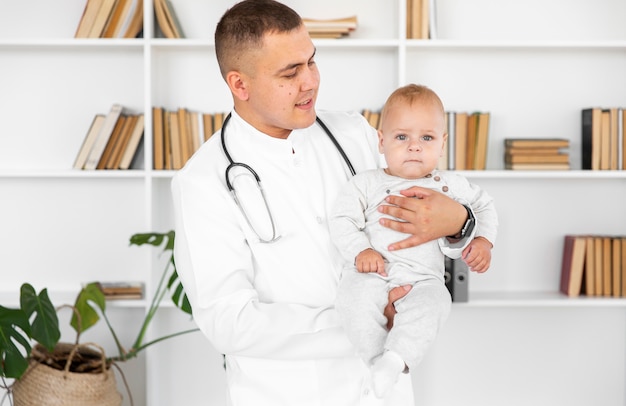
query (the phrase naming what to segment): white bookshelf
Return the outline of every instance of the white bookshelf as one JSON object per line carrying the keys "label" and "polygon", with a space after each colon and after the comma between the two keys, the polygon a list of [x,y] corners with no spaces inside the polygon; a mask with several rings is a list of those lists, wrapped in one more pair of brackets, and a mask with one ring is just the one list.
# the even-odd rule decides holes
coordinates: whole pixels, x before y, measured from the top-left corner
{"label": "white bookshelf", "polygon": [[[437,40],[405,39],[405,0],[285,1],[304,16],[318,19],[358,14],[359,28],[346,39],[315,41],[322,82],[317,108],[346,110],[379,109],[392,89],[408,82],[425,83],[438,92],[449,110],[491,112],[487,170],[462,172],[493,195],[502,222],[490,272],[470,277],[470,303],[457,303],[437,343],[414,377],[417,405],[433,406],[457,404],[478,405],[626,404],[626,298],[567,298],[557,293],[564,233],[626,234],[626,171],[581,171],[580,109],[591,106],[626,107],[626,3],[620,0],[577,1],[505,0],[437,0]],[[151,0],[145,0],[144,38],[125,40],[75,40],[73,36],[86,1],[73,0],[0,2],[0,111],[4,130],[0,134],[0,244],[3,268],[0,297],[10,297],[24,281],[70,295],[84,282],[97,279],[143,279],[150,294],[163,264],[154,247],[129,247],[128,238],[136,232],[167,231],[173,227],[169,189],[172,171],[152,171],[151,106],[207,112],[229,111],[232,102],[214,58],[213,31],[218,19],[234,1],[171,0],[187,38],[178,40],[154,38]],[[222,359],[198,333],[160,343],[127,365],[136,406],[225,404]],[[130,171],[75,171],[71,167],[94,114],[107,112],[113,103],[119,103],[146,116],[145,152],[140,166]],[[573,171],[503,171],[504,137],[568,137]],[[153,337],[188,328],[191,323],[180,311],[165,304],[150,333]],[[125,302],[113,305],[112,316],[122,324],[140,320],[146,302]]]}

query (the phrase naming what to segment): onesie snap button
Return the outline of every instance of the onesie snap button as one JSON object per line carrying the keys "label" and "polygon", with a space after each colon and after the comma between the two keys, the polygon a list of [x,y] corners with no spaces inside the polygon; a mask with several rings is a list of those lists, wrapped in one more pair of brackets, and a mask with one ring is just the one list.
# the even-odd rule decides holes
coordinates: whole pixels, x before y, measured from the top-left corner
{"label": "onesie snap button", "polygon": [[435,175],[434,180],[438,182],[439,181],[441,180],[440,176],[436,176]]}
{"label": "onesie snap button", "polygon": [[443,192],[448,192],[449,189],[448,186],[443,186],[442,188]]}

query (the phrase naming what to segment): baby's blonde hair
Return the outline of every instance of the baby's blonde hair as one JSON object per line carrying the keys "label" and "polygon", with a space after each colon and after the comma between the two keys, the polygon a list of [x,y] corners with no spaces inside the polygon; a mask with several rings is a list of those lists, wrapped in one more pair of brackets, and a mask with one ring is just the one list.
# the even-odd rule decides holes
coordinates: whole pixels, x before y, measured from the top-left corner
{"label": "baby's blonde hair", "polygon": [[389,109],[396,103],[404,103],[412,106],[415,103],[430,103],[438,107],[445,119],[445,111],[443,103],[437,94],[431,89],[424,85],[408,84],[397,89],[388,97],[382,110],[380,119],[383,124]]}

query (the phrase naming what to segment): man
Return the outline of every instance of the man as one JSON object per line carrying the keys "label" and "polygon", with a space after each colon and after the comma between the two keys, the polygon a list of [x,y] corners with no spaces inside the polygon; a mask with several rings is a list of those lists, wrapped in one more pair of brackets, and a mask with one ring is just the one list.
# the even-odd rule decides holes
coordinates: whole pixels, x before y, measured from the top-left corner
{"label": "man", "polygon": [[[315,62],[315,48],[297,12],[272,0],[245,0],[228,10],[217,25],[215,37],[217,59],[223,76],[233,96],[234,108],[221,133],[209,139],[172,181],[176,229],[175,255],[179,274],[192,305],[196,323],[218,351],[226,354],[227,396],[231,405],[413,405],[410,377],[404,373],[388,398],[381,402],[371,393],[367,369],[355,352],[342,329],[333,305],[341,270],[341,260],[330,239],[326,217],[338,192],[350,176],[349,165],[360,171],[380,166],[376,133],[359,114],[316,112],[315,107],[320,78]],[[469,217],[464,207],[436,192],[413,188],[405,193],[420,199],[394,197],[381,210],[389,216],[382,223],[409,236],[389,248],[400,249],[447,235],[456,235]],[[315,120],[318,114],[344,150],[351,164],[344,160],[329,137]],[[390,293],[390,303],[404,295],[409,287],[400,287]],[[388,306],[386,316],[393,318],[393,306]],[[228,189],[234,187],[237,202]]]}

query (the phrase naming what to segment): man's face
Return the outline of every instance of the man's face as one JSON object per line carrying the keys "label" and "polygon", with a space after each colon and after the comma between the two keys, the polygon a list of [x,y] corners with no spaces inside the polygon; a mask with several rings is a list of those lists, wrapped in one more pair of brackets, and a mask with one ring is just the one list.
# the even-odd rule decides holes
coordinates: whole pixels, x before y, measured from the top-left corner
{"label": "man's face", "polygon": [[244,105],[246,119],[258,130],[275,137],[286,138],[292,129],[308,127],[314,123],[316,115],[315,106],[320,80],[319,72],[314,59],[315,48],[305,27],[301,26],[298,30],[288,33],[278,33],[266,34],[263,45],[250,59],[250,64],[243,69],[243,76],[246,83],[248,97]]}

